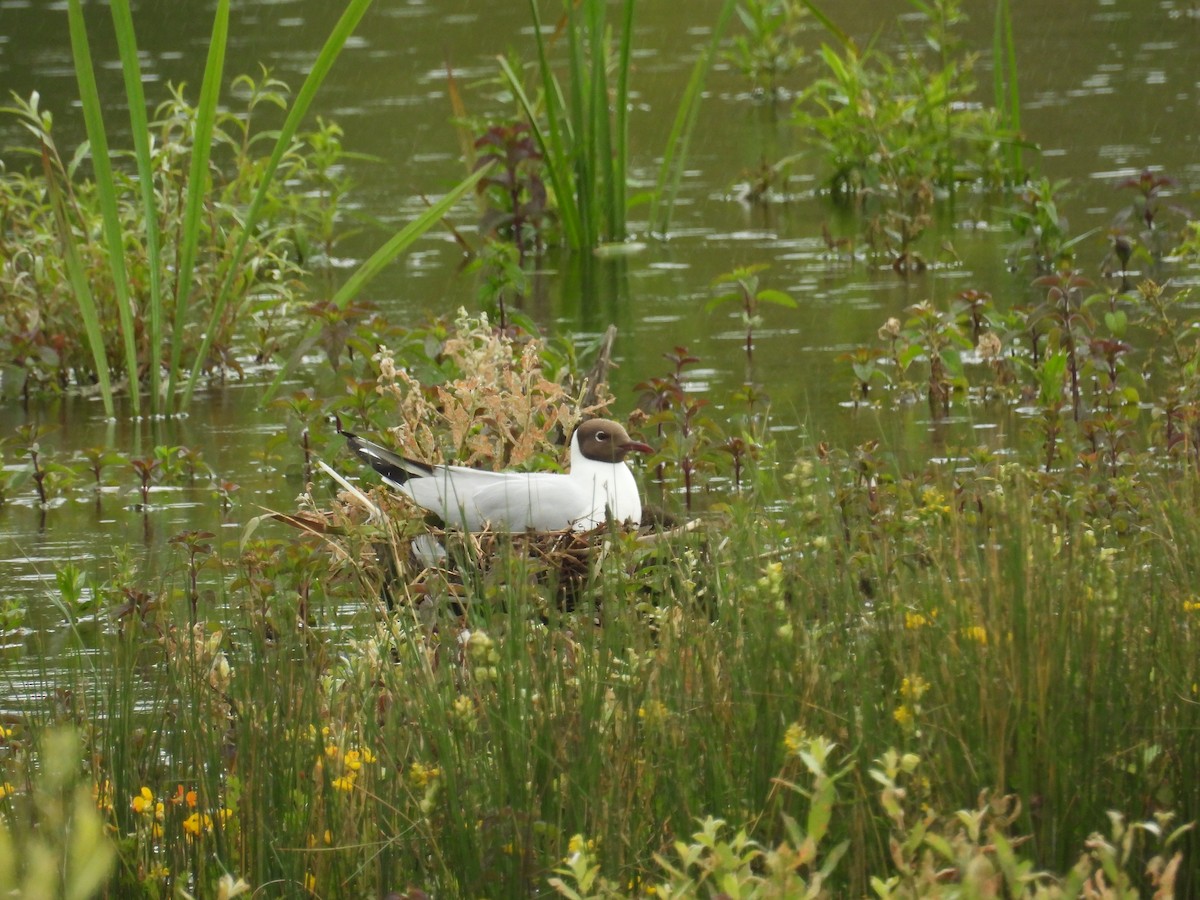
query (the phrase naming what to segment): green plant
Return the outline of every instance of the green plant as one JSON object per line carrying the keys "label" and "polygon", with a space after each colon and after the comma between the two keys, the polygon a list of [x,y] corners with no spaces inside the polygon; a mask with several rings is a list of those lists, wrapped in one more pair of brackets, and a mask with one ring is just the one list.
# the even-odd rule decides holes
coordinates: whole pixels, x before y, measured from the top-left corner
{"label": "green plant", "polygon": [[482,227],[487,232],[494,232],[516,245],[518,264],[523,263],[527,254],[538,255],[542,249],[545,231],[549,226],[548,193],[540,175],[544,159],[533,138],[528,123],[519,122],[509,125],[492,125],[473,145],[478,154],[477,168],[497,162],[476,186],[477,192],[487,198],[487,208]]}
{"label": "green plant", "polygon": [[1051,272],[1060,266],[1068,264],[1073,257],[1073,249],[1080,239],[1068,238],[1068,224],[1059,209],[1068,180],[1054,182],[1045,177],[1027,185],[1017,194],[1017,205],[1010,211],[1010,223],[1019,240],[1018,245],[1026,248],[1034,262],[1035,270],[1042,275]]}
{"label": "green plant", "polygon": [[722,54],[750,80],[756,92],[772,100],[784,95],[780,81],[802,64],[805,58],[804,50],[797,43],[806,23],[808,10],[802,0],[744,0],[736,5],[736,13],[745,31],[732,39],[732,48]]}
{"label": "green plant", "polygon": [[1025,177],[1019,155],[1008,152],[1021,144],[1013,114],[1017,86],[1010,66],[1005,113],[969,102],[974,92],[974,56],[962,50],[955,31],[965,17],[957,0],[910,0],[925,19],[924,43],[935,57],[929,63],[913,53],[898,61],[874,47],[861,49],[825,17],[820,19],[839,46],[824,45],[818,55],[825,71],[800,96],[793,119],[813,145],[822,150],[831,173],[826,181],[833,196],[847,200],[888,199],[934,189],[953,193],[961,182],[976,182],[987,188],[1018,184]]}
{"label": "green plant", "polygon": [[[247,320],[256,320],[260,356],[276,342],[281,320],[288,318],[298,286],[301,237],[318,199],[284,196],[291,190],[303,191],[311,170],[303,153],[294,153],[280,171],[281,181],[269,195],[272,211],[247,245],[256,264],[239,268],[234,296],[208,332],[200,332],[228,267],[227,244],[244,227],[239,206],[251,203],[264,161],[255,157],[261,138],[263,107],[283,103],[279,83],[265,76],[261,83],[239,78],[236,87],[247,95],[245,108],[219,114],[212,139],[217,146],[204,221],[200,225],[192,268],[194,297],[179,297],[179,284],[154,267],[174,266],[178,246],[173,240],[160,250],[156,243],[164,233],[180,233],[185,227],[186,174],[198,112],[177,89],[157,110],[153,126],[157,149],[150,174],[157,225],[148,228],[140,196],[141,182],[118,170],[110,173],[120,226],[138,233],[125,241],[124,278],[129,284],[123,301],[115,287],[106,245],[91,236],[103,233],[104,214],[95,181],[81,178],[80,158],[65,163],[52,139],[52,118],[33,101],[16,101],[11,110],[34,136],[43,172],[38,178],[6,173],[2,180],[15,203],[10,224],[13,240],[22,246],[21,260],[4,286],[12,300],[3,313],[12,335],[0,341],[9,369],[22,369],[20,390],[81,387],[97,382],[105,394],[109,370],[124,371],[133,396],[148,386],[153,410],[163,411],[170,405],[162,376],[176,353],[190,365],[209,338],[203,370],[213,375],[241,370],[236,342],[244,336]],[[134,366],[132,377],[126,360],[120,305],[126,301],[148,311],[134,323]],[[165,341],[167,319],[178,325]],[[41,193],[52,198],[49,204],[35,201]]]}
{"label": "green plant", "polygon": [[776,289],[760,288],[760,274],[770,268],[765,264],[757,264],[736,269],[731,272],[719,275],[713,283],[720,288],[729,285],[732,289],[719,294],[706,304],[706,311],[711,311],[728,303],[735,303],[741,307],[741,318],[746,334],[744,347],[748,367],[753,363],[753,329],[763,323],[758,311],[759,304],[772,304],[793,309],[797,308],[797,302],[787,293]]}
{"label": "green plant", "polygon": [[0,778],[0,798],[8,809],[0,814],[0,882],[11,895],[26,900],[55,896],[84,900],[101,893],[117,858],[116,849],[104,829],[105,822],[89,789],[79,784],[79,735],[68,727],[41,734],[38,758],[26,757],[25,784],[29,786],[27,796],[15,797],[12,783]]}
{"label": "green plant", "polygon": [[593,248],[602,242],[621,241],[626,237],[629,78],[633,33],[634,2],[623,0],[616,28],[608,23],[607,3],[596,0],[565,4],[565,35],[568,76],[564,84],[555,76],[537,2],[529,2],[537,48],[537,72],[540,90],[539,104],[531,100],[519,75],[505,58],[500,59],[501,70],[520,107],[536,140],[552,187],[567,245],[574,249]]}
{"label": "green plant", "polygon": [[[113,20],[120,50],[141,189],[142,218],[146,225],[146,252],[151,279],[149,343],[154,356],[149,366],[152,411],[187,408],[199,376],[209,364],[208,356],[243,268],[242,264],[276,174],[319,85],[369,4],[369,0],[355,0],[348,6],[319,55],[278,134],[272,153],[257,177],[257,188],[239,221],[240,229],[215,283],[219,284],[181,398],[175,397],[175,387],[182,372],[183,334],[190,313],[193,270],[201,238],[212,138],[217,117],[230,5],[223,0],[217,4],[190,152],[190,167],[174,272],[176,285],[165,396],[159,396],[159,354],[164,341],[166,293],[160,256],[168,235],[159,231],[158,205],[153,190],[154,178],[133,19],[127,2],[113,3]],[[114,174],[109,167],[104,123],[80,2],[72,0],[68,6],[72,46],[93,160],[116,305],[124,327],[125,373],[131,387],[135,415],[139,408],[139,376],[133,331],[124,234],[121,227]],[[94,308],[81,268],[73,265],[72,284],[86,321],[108,412],[112,416],[111,389],[107,388],[108,365],[98,344]],[[58,212],[60,234],[69,258],[79,252],[61,203]],[[57,183],[48,170],[47,178],[52,187]]]}
{"label": "green plant", "polygon": [[[1129,251],[1140,250],[1151,264],[1160,265],[1164,255],[1175,246],[1176,240],[1173,231],[1163,220],[1167,217],[1165,213],[1186,221],[1191,219],[1189,211],[1179,204],[1169,202],[1169,197],[1176,184],[1175,180],[1165,175],[1156,174],[1149,169],[1145,169],[1135,177],[1121,180],[1115,187],[1134,193],[1133,203],[1116,217],[1114,224],[1119,239],[1127,222],[1133,221],[1139,224],[1136,244]],[[1129,259],[1127,254],[1122,261],[1124,269]]]}

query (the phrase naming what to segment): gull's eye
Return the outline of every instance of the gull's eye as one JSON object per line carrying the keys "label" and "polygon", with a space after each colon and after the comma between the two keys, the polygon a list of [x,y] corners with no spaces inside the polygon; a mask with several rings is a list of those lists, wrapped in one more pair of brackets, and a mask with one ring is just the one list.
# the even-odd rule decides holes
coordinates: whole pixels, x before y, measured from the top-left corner
{"label": "gull's eye", "polygon": [[595,438],[600,441],[605,441],[609,439],[609,436],[607,432],[601,430],[601,431],[596,432]]}

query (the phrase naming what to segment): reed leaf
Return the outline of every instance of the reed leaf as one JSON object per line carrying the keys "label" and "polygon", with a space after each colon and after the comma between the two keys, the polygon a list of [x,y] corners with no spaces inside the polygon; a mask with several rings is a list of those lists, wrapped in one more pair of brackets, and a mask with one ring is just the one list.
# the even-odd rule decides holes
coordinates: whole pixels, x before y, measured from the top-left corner
{"label": "reed leaf", "polygon": [[[137,357],[131,300],[125,264],[124,237],[120,221],[117,197],[99,94],[80,0],[68,0],[68,21],[75,71],[80,91],[80,98],[91,151],[96,188],[101,212],[109,266],[122,335],[122,342],[134,416],[140,415],[140,398]],[[104,371],[104,379],[108,382],[108,363],[101,334],[99,348],[93,343],[93,351],[98,367]],[[86,301],[78,295],[79,283],[72,272],[72,279],[82,309],[89,308],[98,326],[98,314],[89,288]],[[111,394],[107,398],[106,407],[109,417],[113,415]],[[65,210],[56,203],[56,212],[64,213],[59,224],[66,225]],[[64,232],[64,243],[72,244],[68,233]],[[89,328],[89,342],[97,339]],[[78,249],[73,247],[78,264]]]}
{"label": "reed leaf", "polygon": [[111,10],[124,79],[125,92],[130,114],[130,124],[142,201],[149,280],[149,339],[148,364],[151,413],[157,414],[163,411],[161,367],[163,342],[164,306],[161,250],[163,239],[160,230],[149,139],[149,127],[135,32],[128,0],[112,0]]}
{"label": "reed leaf", "polygon": [[249,238],[256,224],[272,180],[315,96],[348,39],[371,4],[371,0],[352,0],[345,9],[323,47],[296,97],[280,130],[271,156],[262,174],[258,189],[246,213],[237,245],[229,261],[222,287],[215,300],[209,322],[184,391],[182,407],[189,405],[197,381],[217,331],[217,326],[228,304],[234,280],[239,272]]}
{"label": "reed leaf", "polygon": [[[534,24],[538,73],[542,92],[541,109],[531,101],[518,74],[506,60],[499,59],[501,71],[529,123],[542,155],[554,193],[566,244],[573,249],[592,249],[603,241],[620,241],[626,236],[628,147],[628,80],[633,32],[634,0],[624,0],[614,54],[609,55],[610,31],[604,0],[567,4],[564,21],[567,70],[565,88],[553,72],[536,0],[530,0],[530,11]],[[610,78],[609,63],[614,62],[615,80]]]}
{"label": "reed leaf", "polygon": [[371,0],[353,0],[342,13],[313,64],[284,121],[259,184],[242,223],[240,236],[212,309],[208,327],[184,389],[184,407],[191,403],[193,393],[217,332],[217,325],[224,314],[250,238],[277,170],[317,93],[349,37],[371,5]]}
{"label": "reed leaf", "polygon": [[[457,202],[471,191],[475,186],[494,167],[492,163],[481,167],[456,186],[438,201],[399,231],[364,262],[336,293],[330,303],[343,310],[373,278],[420,237],[436,225]],[[268,388],[263,400],[264,404],[270,402],[286,378],[315,344],[320,332],[320,325],[313,323]]]}
{"label": "reed leaf", "polygon": [[[174,404],[176,382],[180,373],[184,330],[186,326],[193,269],[202,225],[201,218],[208,193],[209,165],[214,125],[219,98],[229,26],[230,0],[218,0],[200,96],[197,107],[186,203],[176,274],[175,307],[171,360],[168,376],[168,404]],[[201,365],[211,342],[212,334],[210,329],[197,356],[197,366]],[[186,408],[191,392],[190,381],[180,408]]]}
{"label": "reed leaf", "polygon": [[78,245],[67,214],[66,201],[59,183],[59,173],[55,172],[47,146],[43,141],[42,148],[43,166],[51,202],[60,234],[68,274],[96,367],[96,375],[106,416],[110,419],[115,418],[115,411],[109,370],[100,318],[79,252]]}
{"label": "reed leaf", "polygon": [[[547,163],[546,169],[555,195],[559,220],[569,247],[582,247],[582,226],[578,207],[575,202],[573,184],[569,177],[570,169],[563,147],[559,116],[548,114],[546,128],[542,127],[536,106],[529,98],[519,77],[506,59],[501,56],[498,60],[503,75],[528,120],[532,132]],[[545,94],[545,81],[543,81],[546,107],[552,106],[557,95],[557,83],[552,81],[553,90],[552,94]]]}

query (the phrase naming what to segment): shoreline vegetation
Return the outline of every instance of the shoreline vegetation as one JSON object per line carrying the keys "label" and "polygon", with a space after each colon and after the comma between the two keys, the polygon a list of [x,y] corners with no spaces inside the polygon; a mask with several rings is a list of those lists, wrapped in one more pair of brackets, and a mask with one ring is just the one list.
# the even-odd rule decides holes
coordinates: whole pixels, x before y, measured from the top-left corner
{"label": "shoreline vegetation", "polygon": [[[1174,182],[1149,170],[1119,186],[1131,198],[1097,277],[1082,273],[1060,208],[1067,188],[1040,175],[1022,125],[1009,6],[996,6],[992,107],[980,102],[955,0],[915,0],[927,54],[861,48],[808,0],[729,1],[687,84],[652,196],[628,195],[628,98],[636,4],[566,3],[560,31],[538,28],[534,63],[498,62],[513,102],[507,116],[474,121],[450,82],[468,175],[335,288],[321,270],[339,236],[341,132],[333,122],[302,129],[306,105],[368,4],[352,1],[295,98],[267,72],[232,81],[233,109],[219,103],[229,2],[218,2],[204,85],[194,107],[179,89],[134,127],[133,171],[109,165],[79,0],[67,7],[90,143],[61,153],[37,94],[7,109],[31,131],[35,174],[2,171],[5,402],[79,389],[130,393],[132,415],[171,415],[201,401],[200,379],[273,366],[263,397],[281,432],[271,447],[303,467],[305,488],[295,507],[247,520],[235,542],[201,530],[171,536],[169,565],[150,572],[129,550],[104,571],[62,565],[52,600],[63,627],[34,632],[20,605],[0,597],[0,629],[22,648],[24,703],[0,719],[0,887],[23,897],[327,896],[430,897],[1184,897],[1200,886],[1194,819],[1200,814],[1200,593],[1200,315],[1169,273],[1200,257],[1200,222],[1171,200]],[[546,247],[606,253],[628,237],[628,209],[650,203],[652,229],[666,233],[707,69],[720,57],[743,71],[757,101],[784,109],[825,169],[824,195],[860,229],[829,247],[913,279],[926,269],[930,226],[959,191],[1000,195],[1035,302],[1003,308],[982,285],[880,322],[876,341],[843,354],[849,405],[882,415],[926,405],[934,426],[959,413],[1009,422],[1009,446],[948,448],[941,458],[904,463],[881,444],[778,446],[768,401],[751,378],[761,303],[794,309],[798,299],[770,286],[765,263],[718,276],[708,308],[740,307],[748,384],[716,406],[686,387],[698,360],[681,346],[664,355],[664,372],[637,385],[629,430],[656,448],[639,473],[652,515],[638,533],[440,535],[451,556],[446,568],[421,568],[410,549],[430,525],[395,492],[335,493],[317,463],[360,474],[325,421],[332,415],[417,457],[501,468],[555,468],[570,428],[585,414],[619,415],[601,376],[609,349],[543,336],[518,303]],[[159,447],[139,458],[110,447],[54,451],[37,422],[0,441],[0,502],[28,493],[51,530],[56,499],[119,486],[149,526],[155,485],[203,482],[226,510],[236,489],[187,447]],[[379,318],[362,295],[371,278],[473,193],[482,225],[466,237],[483,309],[400,328]],[[112,0],[131,105],[144,111],[128,4]],[[279,397],[284,381],[319,349],[336,377]],[[766,165],[752,202],[773,203],[797,157]],[[781,91],[782,74],[808,66],[814,75],[802,96]]]}

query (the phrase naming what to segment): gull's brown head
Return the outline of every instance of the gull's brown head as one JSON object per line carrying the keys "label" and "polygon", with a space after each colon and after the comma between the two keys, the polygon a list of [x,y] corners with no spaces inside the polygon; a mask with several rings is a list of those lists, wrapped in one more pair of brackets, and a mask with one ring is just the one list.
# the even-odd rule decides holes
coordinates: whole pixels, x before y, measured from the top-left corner
{"label": "gull's brown head", "polygon": [[573,438],[583,456],[592,460],[615,463],[622,462],[629,452],[651,453],[653,448],[643,443],[633,440],[622,425],[614,421],[605,419],[591,419],[579,424]]}

